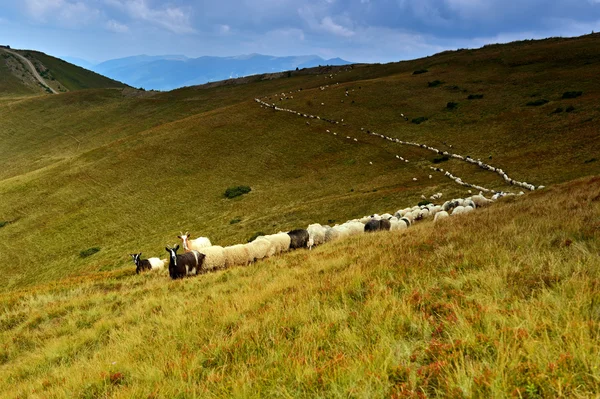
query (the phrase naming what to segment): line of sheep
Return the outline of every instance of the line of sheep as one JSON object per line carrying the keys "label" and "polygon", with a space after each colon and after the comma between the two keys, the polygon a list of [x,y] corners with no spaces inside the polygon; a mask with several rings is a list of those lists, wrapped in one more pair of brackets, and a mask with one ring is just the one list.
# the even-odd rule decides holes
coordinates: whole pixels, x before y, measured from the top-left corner
{"label": "line of sheep", "polygon": [[331,226],[311,223],[306,229],[300,229],[268,235],[260,236],[248,243],[224,247],[212,244],[208,238],[202,237],[192,240],[188,232],[177,236],[182,242],[184,253],[178,255],[179,245],[164,247],[169,255],[168,259],[150,258],[141,260],[141,253],[131,254],[138,273],[148,270],[163,270],[167,264],[170,277],[176,279],[237,266],[246,266],[254,262],[282,253],[301,248],[313,249],[312,247],[343,238],[368,232],[401,230],[406,229],[418,221],[429,218],[434,218],[434,222],[456,215],[467,213],[494,201],[486,198],[481,193],[468,198],[448,201],[441,205],[432,204],[409,207],[399,210],[393,214],[386,213],[367,216]]}
{"label": "line of sheep", "polygon": [[[509,177],[501,168],[497,168],[483,162],[479,159],[474,159],[469,156],[463,156],[459,154],[450,153],[427,145],[414,142],[405,141],[367,130],[366,133],[389,141],[404,145],[409,145],[425,149],[446,156],[476,165],[483,169],[499,174],[504,180],[508,184],[512,185],[533,191],[537,188],[532,184],[525,182],[518,181]],[[266,107],[271,108],[277,111],[284,111],[308,118],[314,118],[335,124],[339,124],[339,121],[323,118],[314,115],[306,114],[290,109],[278,107],[274,104],[270,104],[257,98],[256,97],[255,101]],[[481,191],[495,193],[496,191],[472,184],[463,184],[464,182],[456,181],[457,177],[452,179],[459,184],[471,187]],[[541,185],[536,189],[542,189],[545,187]],[[398,154],[396,158],[403,160]],[[360,131],[366,131],[361,126]],[[407,118],[402,114],[405,120]],[[351,138],[349,135],[347,138]]]}

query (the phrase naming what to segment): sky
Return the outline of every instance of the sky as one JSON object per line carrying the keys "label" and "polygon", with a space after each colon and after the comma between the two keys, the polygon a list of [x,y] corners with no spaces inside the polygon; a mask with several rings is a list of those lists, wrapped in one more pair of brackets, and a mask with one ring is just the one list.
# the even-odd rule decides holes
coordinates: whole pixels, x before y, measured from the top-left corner
{"label": "sky", "polygon": [[461,48],[477,48],[487,44],[560,36],[569,37],[600,31],[600,0],[282,0],[173,0],[168,2],[153,0],[0,0],[0,44],[7,44],[14,48],[39,50],[55,56],[75,57],[96,63],[110,59],[143,54],[151,55],[226,56],[256,53],[279,56],[315,54],[325,58],[339,57],[354,62],[387,62],[418,58],[446,50]]}

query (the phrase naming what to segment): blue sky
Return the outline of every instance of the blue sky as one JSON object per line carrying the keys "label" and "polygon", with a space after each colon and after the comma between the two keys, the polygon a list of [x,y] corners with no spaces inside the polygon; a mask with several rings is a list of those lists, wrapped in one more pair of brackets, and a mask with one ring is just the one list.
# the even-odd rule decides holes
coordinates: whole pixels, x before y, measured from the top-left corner
{"label": "blue sky", "polygon": [[600,30],[600,0],[318,0],[222,0],[218,1],[188,0],[157,1],[153,0],[0,0],[0,44],[8,44],[14,47],[40,50],[53,55],[77,57],[96,62],[133,55],[146,54],[150,55],[179,54],[194,57],[205,55],[225,56],[254,53],[284,55],[316,54],[325,58],[338,57],[357,62],[385,62],[416,58],[448,49],[480,47],[484,44],[553,36],[576,36]]}

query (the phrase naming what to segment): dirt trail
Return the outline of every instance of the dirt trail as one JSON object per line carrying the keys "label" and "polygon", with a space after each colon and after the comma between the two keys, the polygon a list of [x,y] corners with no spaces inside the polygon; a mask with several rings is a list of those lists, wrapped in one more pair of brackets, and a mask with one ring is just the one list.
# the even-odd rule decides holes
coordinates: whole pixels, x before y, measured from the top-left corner
{"label": "dirt trail", "polygon": [[35,67],[27,58],[18,53],[8,49],[4,48],[3,50],[12,54],[18,57],[28,65],[35,78],[42,84],[46,87],[51,90],[53,94],[58,94],[58,92],[48,85],[42,77],[40,76]]}

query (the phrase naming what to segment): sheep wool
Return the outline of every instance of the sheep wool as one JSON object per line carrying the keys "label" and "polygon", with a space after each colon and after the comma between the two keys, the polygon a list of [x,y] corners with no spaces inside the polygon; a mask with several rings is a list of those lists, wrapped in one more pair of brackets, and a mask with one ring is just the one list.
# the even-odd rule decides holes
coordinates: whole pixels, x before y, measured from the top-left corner
{"label": "sheep wool", "polygon": [[313,241],[313,245],[317,246],[323,244],[325,241],[325,232],[326,232],[325,228],[321,225],[317,223],[316,224],[312,224],[308,226],[307,230],[309,234],[309,239],[310,237]]}
{"label": "sheep wool", "polygon": [[244,266],[248,264],[249,258],[249,252],[245,245],[237,244],[238,245],[228,246],[223,248],[225,259],[225,267],[230,267],[238,265]]}
{"label": "sheep wool", "polygon": [[434,223],[438,222],[444,219],[449,218],[449,215],[447,211],[440,211],[436,213],[434,217]]}
{"label": "sheep wool", "polygon": [[165,265],[165,261],[160,259],[156,257],[151,257],[153,258],[148,258],[148,260],[151,266],[151,270],[163,270]]}
{"label": "sheep wool", "polygon": [[209,271],[221,269],[225,268],[226,260],[224,252],[223,247],[219,246],[211,246],[207,247],[201,248],[198,252],[205,255],[204,263],[203,264],[203,268],[205,271]]}
{"label": "sheep wool", "polygon": [[249,258],[253,261],[260,260],[266,258],[270,249],[271,245],[270,241],[262,238],[258,238],[253,241],[245,245],[249,252]]}

